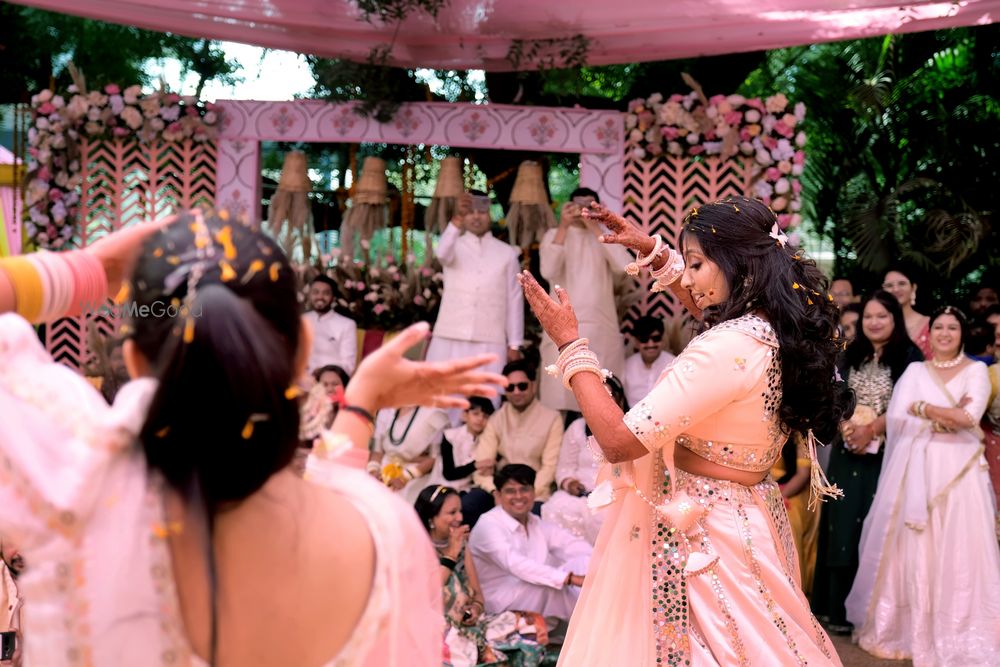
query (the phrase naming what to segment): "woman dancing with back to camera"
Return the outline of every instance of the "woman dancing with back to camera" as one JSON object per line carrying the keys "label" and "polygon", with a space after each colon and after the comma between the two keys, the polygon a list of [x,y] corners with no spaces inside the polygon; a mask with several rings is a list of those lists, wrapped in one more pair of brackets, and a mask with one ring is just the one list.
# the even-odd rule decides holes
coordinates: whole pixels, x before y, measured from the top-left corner
{"label": "woman dancing with back to camera", "polygon": [[[831,433],[853,406],[849,390],[834,380],[837,351],[837,310],[814,263],[788,244],[772,211],[758,200],[732,198],[695,208],[685,219],[680,241],[683,257],[600,206],[587,212],[610,229],[603,242],[621,244],[639,253],[630,273],[647,266],[656,280],[654,288],[687,292],[713,326],[691,342],[645,398],[624,415],[604,389],[600,363],[578,336],[576,320],[566,292],[556,286],[557,301],[548,296],[527,272],[520,278],[531,307],[562,354],[548,372],[558,373],[573,392],[606,460],[591,504],[607,504],[608,515],[597,542],[590,570],[558,664],[567,667],[841,664],[832,645],[812,614],[801,588],[798,563],[780,490],[768,474],[788,437]],[[813,493],[837,493],[825,485],[813,452]]]}
{"label": "woman dancing with back to camera", "polygon": [[[172,223],[147,223],[112,234],[85,250],[0,259],[0,538],[19,546],[29,566],[20,581],[25,597],[25,662],[35,665],[226,667],[233,666],[437,667],[441,661],[442,616],[439,567],[431,545],[411,509],[364,473],[375,410],[402,405],[464,406],[453,394],[494,394],[485,383],[505,383],[502,376],[477,371],[491,356],[436,363],[413,363],[402,354],[430,332],[426,324],[413,326],[362,362],[348,385],[331,433],[326,431],[310,457],[305,481],[288,468],[298,444],[299,416],[294,383],[304,370],[310,345],[309,323],[301,318],[294,270],[273,240],[223,214],[195,212]],[[80,303],[102,303],[117,290],[133,257],[139,257],[130,285],[125,359],[133,376],[110,407],[84,378],[49,358],[29,324],[80,313]]]}

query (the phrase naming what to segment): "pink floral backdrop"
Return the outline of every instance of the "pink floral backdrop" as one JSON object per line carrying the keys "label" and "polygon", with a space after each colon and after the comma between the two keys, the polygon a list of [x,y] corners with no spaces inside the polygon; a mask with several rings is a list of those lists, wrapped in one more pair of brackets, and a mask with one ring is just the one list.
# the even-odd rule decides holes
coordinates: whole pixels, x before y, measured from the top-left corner
{"label": "pink floral backdrop", "polygon": [[[124,225],[202,203],[215,202],[239,215],[256,216],[261,207],[260,142],[265,141],[364,142],[494,148],[580,154],[580,185],[594,189],[611,208],[621,210],[647,229],[676,243],[682,216],[691,206],[734,193],[763,198],[776,212],[783,230],[800,225],[800,185],[806,137],[800,128],[806,109],[778,95],[765,99],[748,99],[737,95],[705,97],[699,90],[667,97],[658,94],[630,103],[627,113],[581,109],[434,103],[405,104],[392,123],[381,124],[357,114],[353,105],[301,99],[289,102],[223,101],[213,105],[165,92],[142,95],[137,85],[123,89],[112,84],[101,91],[72,91],[64,97],[45,90],[33,99],[35,119],[29,134],[29,178],[25,238],[32,246],[56,249],[81,246]],[[109,311],[53,323],[43,332],[48,348],[58,359],[76,367],[89,359],[84,341],[88,321],[107,334],[115,324],[116,313]],[[645,295],[629,312],[622,327],[627,333],[634,318],[647,313],[665,317],[678,315],[678,304],[666,293]]]}

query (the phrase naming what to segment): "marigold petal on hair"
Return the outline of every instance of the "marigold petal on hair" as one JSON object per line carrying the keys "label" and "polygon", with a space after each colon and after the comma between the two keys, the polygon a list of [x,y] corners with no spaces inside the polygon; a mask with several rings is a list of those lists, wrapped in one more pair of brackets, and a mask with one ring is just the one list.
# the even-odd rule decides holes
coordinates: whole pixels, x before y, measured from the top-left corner
{"label": "marigold petal on hair", "polygon": [[227,225],[217,232],[215,236],[216,240],[223,246],[225,259],[232,260],[237,257],[237,252],[232,240],[232,228]]}
{"label": "marigold petal on hair", "polygon": [[279,274],[281,266],[279,262],[273,262],[269,268],[269,277],[272,282],[277,282],[279,278]]}
{"label": "marigold petal on hair", "polygon": [[266,266],[263,260],[255,259],[250,264],[246,273],[241,280],[241,284],[246,284],[259,272],[265,269]]}

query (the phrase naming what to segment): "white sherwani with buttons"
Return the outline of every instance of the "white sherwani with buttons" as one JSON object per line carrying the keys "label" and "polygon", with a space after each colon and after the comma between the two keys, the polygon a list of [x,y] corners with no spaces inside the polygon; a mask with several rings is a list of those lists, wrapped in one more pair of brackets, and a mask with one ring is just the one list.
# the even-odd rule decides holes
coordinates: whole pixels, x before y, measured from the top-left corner
{"label": "white sherwani with buttons", "polygon": [[[624,340],[620,330],[614,293],[614,282],[617,276],[624,276],[624,265],[634,260],[622,246],[602,244],[588,228],[568,227],[564,243],[560,245],[554,242],[558,229],[551,229],[546,232],[540,245],[540,272],[553,289],[557,284],[567,291],[579,323],[579,335],[590,339],[589,347],[596,354],[601,365],[620,378],[624,372],[625,358]],[[542,372],[539,397],[544,405],[557,410],[579,410],[574,396],[563,388],[561,380]],[[540,348],[543,369],[558,359],[558,350],[548,336],[543,336]]]}
{"label": "white sherwani with buttons", "polygon": [[523,341],[524,322],[523,293],[517,281],[520,264],[518,251],[487,233],[480,237],[449,224],[440,239],[436,253],[443,267],[444,285],[441,305],[427,356],[429,361],[440,361],[487,353],[496,354],[497,360],[484,368],[498,373],[506,362],[506,349],[519,347]]}

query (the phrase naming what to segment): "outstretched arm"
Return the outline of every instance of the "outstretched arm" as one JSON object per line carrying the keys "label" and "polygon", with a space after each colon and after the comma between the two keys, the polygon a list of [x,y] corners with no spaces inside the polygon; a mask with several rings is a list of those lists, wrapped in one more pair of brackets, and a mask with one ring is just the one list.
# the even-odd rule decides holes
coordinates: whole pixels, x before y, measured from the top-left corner
{"label": "outstretched arm", "polygon": [[[482,366],[493,361],[494,355],[483,355],[444,362],[415,362],[404,357],[404,353],[427,337],[430,329],[428,323],[422,322],[411,326],[363,360],[345,390],[345,402],[373,415],[378,409],[414,405],[444,408],[468,408],[468,402],[463,396],[496,396],[496,386],[506,386],[506,377],[480,370]],[[373,426],[355,411],[340,409],[333,426],[333,431],[347,435],[356,448],[367,450]]]}
{"label": "outstretched arm", "polygon": [[[571,379],[571,387],[585,419],[607,459],[613,462],[620,462],[634,459],[646,455],[647,451],[623,422],[623,412],[604,388],[603,380],[593,373],[579,373]],[[557,303],[548,296],[529,272],[523,272],[519,278],[527,300],[546,332],[559,348],[579,338],[578,324],[567,294],[561,287],[554,288],[561,302]]]}

